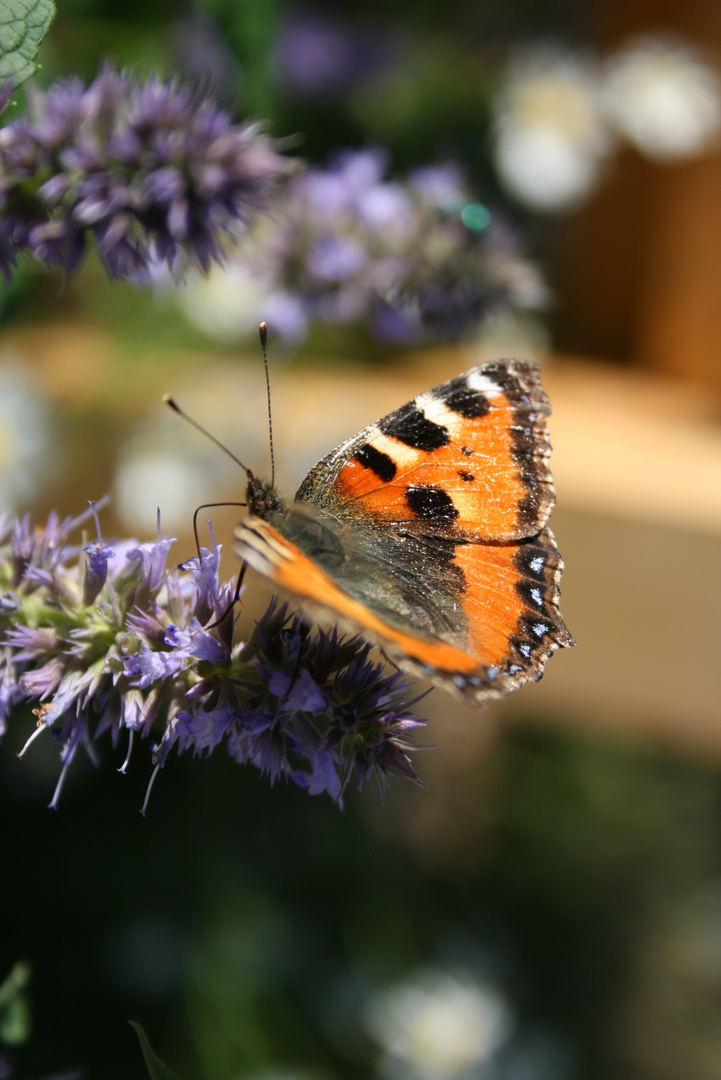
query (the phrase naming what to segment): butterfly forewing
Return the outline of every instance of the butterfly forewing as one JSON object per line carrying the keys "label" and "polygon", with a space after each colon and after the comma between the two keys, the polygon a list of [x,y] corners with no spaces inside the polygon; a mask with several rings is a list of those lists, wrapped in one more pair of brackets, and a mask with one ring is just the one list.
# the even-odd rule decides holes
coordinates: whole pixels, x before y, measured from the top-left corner
{"label": "butterfly forewing", "polygon": [[505,361],[480,366],[425,393],[378,421],[325,457],[311,471],[297,492],[296,500],[312,502],[334,514],[344,513],[388,524],[450,533],[474,541],[519,539],[534,535],[544,526],[553,505],[554,493],[548,463],[550,448],[545,421],[550,409],[534,363],[523,361]]}

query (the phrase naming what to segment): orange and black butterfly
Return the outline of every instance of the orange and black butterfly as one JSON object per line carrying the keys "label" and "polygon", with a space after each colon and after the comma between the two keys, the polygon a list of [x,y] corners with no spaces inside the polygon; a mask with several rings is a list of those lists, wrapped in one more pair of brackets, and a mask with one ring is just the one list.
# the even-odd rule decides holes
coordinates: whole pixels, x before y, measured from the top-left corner
{"label": "orange and black butterfly", "polygon": [[241,558],[274,587],[291,594],[312,617],[328,617],[379,644],[401,669],[427,677],[473,704],[501,696],[542,675],[546,659],[558,648],[574,644],[559,612],[559,583],[563,564],[547,521],[556,498],[548,465],[550,449],[546,420],[551,408],[541,386],[537,366],[529,361],[506,360],[480,365],[424,393],[343,443],[314,466],[290,503],[246,468],[248,516],[236,530],[236,549]]}

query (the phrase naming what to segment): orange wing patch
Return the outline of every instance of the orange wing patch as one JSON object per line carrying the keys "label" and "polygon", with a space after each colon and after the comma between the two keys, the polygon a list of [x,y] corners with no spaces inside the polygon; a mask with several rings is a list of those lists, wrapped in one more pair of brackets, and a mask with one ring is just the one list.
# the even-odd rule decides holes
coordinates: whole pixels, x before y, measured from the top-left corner
{"label": "orange wing patch", "polygon": [[466,586],[463,596],[463,608],[468,620],[469,634],[469,649],[477,658],[478,663],[488,667],[500,667],[509,655],[509,642],[516,632],[519,620],[524,611],[525,605],[516,588],[520,574],[513,561],[519,546],[511,544],[504,545],[466,544],[456,547],[454,562],[463,570]]}
{"label": "orange wing patch", "polygon": [[468,649],[484,667],[495,667],[513,677],[526,673],[523,678],[540,678],[546,658],[557,648],[574,643],[562,620],[559,609],[559,583],[563,566],[552,532],[546,528],[535,538],[516,544],[463,544],[456,547],[453,560],[463,571],[465,585],[462,603],[468,626]]}
{"label": "orange wing patch", "polygon": [[448,432],[448,442],[429,451],[408,446],[402,440],[379,431],[371,433],[367,445],[380,456],[373,461],[389,459],[396,468],[392,480],[384,482],[372,468],[356,457],[348,459],[339,472],[334,486],[341,498],[355,503],[367,513],[388,522],[415,521],[417,517],[408,502],[408,487],[429,486],[442,489],[449,497],[456,512],[455,530],[485,539],[512,539],[518,537],[518,508],[528,492],[513,456],[513,409],[507,398],[500,394],[492,399],[487,415],[469,420],[434,399],[431,406],[424,401],[425,395],[416,402],[423,407],[426,419]]}

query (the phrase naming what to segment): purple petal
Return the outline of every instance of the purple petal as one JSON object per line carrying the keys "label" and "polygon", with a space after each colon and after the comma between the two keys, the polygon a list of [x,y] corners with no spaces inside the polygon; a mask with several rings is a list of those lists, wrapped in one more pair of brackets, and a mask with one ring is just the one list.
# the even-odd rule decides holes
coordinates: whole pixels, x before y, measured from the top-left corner
{"label": "purple petal", "polygon": [[154,592],[161,586],[165,573],[165,565],[170,548],[175,541],[174,537],[152,543],[144,543],[133,549],[128,550],[126,554],[127,559],[131,561],[140,561],[142,567],[143,583],[150,592]]}
{"label": "purple petal", "polygon": [[141,653],[133,656],[125,656],[121,658],[125,669],[126,676],[137,680],[137,686],[141,689],[147,688],[153,683],[158,681],[172,678],[185,668],[185,658],[180,654],[151,650],[147,645],[143,644]]}
{"label": "purple petal", "polygon": [[165,636],[165,643],[175,650],[179,656],[191,657],[218,665],[226,665],[229,658],[227,650],[223,644],[211,632],[203,630],[195,617],[191,622],[190,628],[181,631],[177,626],[171,625],[167,628]]}
{"label": "purple petal", "polygon": [[219,706],[211,710],[199,712],[193,716],[185,712],[179,713],[177,717],[177,728],[179,737],[189,738],[196,752],[204,750],[212,751],[225,735],[235,719],[235,714],[226,706]]}
{"label": "purple petal", "polygon": [[[283,706],[283,711],[298,711],[316,713],[326,708],[327,704],[327,698],[317,685],[307,669],[302,669],[299,674],[286,689],[284,693],[276,695],[284,697]],[[274,692],[272,684],[273,676],[269,682],[269,689]]]}
{"label": "purple petal", "polygon": [[334,756],[330,751],[314,753],[310,759],[312,771],[307,791],[311,795],[317,795],[326,791],[333,801],[337,800],[341,793],[341,784]]}
{"label": "purple petal", "polygon": [[83,584],[83,602],[87,607],[93,604],[106,582],[108,561],[115,556],[115,552],[101,541],[99,540],[93,543],[85,545],[83,549],[86,555],[85,566],[85,576]]}
{"label": "purple petal", "polygon": [[64,672],[65,665],[62,658],[58,657],[50,660],[40,667],[26,672],[20,677],[20,684],[25,694],[31,698],[38,697],[42,698],[53,692],[60,682]]}

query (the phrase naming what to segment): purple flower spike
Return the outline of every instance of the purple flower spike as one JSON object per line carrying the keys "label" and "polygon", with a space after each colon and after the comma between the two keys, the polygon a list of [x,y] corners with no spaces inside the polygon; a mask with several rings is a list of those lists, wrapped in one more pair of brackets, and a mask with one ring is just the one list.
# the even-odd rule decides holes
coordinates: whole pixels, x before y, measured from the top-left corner
{"label": "purple flower spike", "polygon": [[[406,684],[398,674],[388,675],[369,659],[370,646],[361,640],[313,630],[273,600],[246,643],[234,642],[233,583],[220,584],[217,545],[179,568],[165,569],[171,541],[159,532],[155,543],[115,542],[111,547],[102,538],[96,510],[91,504],[98,540],[83,547],[69,544],[70,533],[89,516],[63,520],[52,514],[43,530],[32,529],[29,520],[0,519],[0,596],[10,598],[0,610],[0,735],[15,704],[32,701],[37,722],[20,755],[48,728],[61,747],[61,772],[51,804],[55,808],[72,762],[81,746],[93,758],[93,743],[107,730],[125,754],[119,772],[128,769],[134,741],[148,739],[155,729],[151,776],[143,812],[158,774],[172,750],[206,758],[222,743],[238,764],[251,764],[273,783],[285,780],[314,795],[326,792],[337,805],[354,770],[359,787],[373,774],[381,781],[394,774],[419,782],[408,756],[409,737],[422,722],[411,717],[405,697]],[[60,131],[67,118],[60,108],[55,120]],[[72,94],[62,103],[72,112]]]}
{"label": "purple flower spike", "polygon": [[442,337],[457,338],[474,329],[487,316],[503,311],[542,308],[548,297],[541,275],[522,254],[516,239],[496,211],[473,194],[460,168],[452,164],[422,168],[399,180],[387,179],[388,155],[380,148],[337,153],[326,168],[311,167],[291,178],[284,193],[283,212],[273,223],[263,222],[251,258],[238,251],[233,257],[239,269],[263,286],[263,316],[276,333],[297,341],[313,323],[365,323],[380,342],[413,344]]}
{"label": "purple flower spike", "polygon": [[228,113],[173,80],[163,82],[154,77],[142,84],[105,66],[87,90],[78,78],[55,83],[45,92],[33,93],[31,115],[10,123],[0,133],[0,266],[8,278],[20,252],[28,251],[44,264],[72,272],[79,263],[89,239],[93,239],[110,277],[147,282],[154,262],[163,262],[175,273],[187,262],[207,270],[213,261],[222,262],[224,238],[268,208],[278,182],[290,169],[256,125],[233,123]]}

